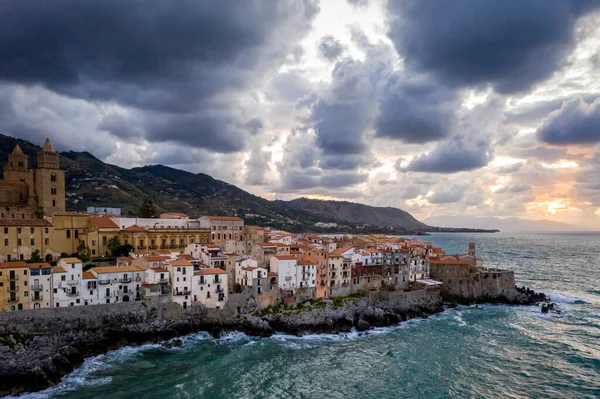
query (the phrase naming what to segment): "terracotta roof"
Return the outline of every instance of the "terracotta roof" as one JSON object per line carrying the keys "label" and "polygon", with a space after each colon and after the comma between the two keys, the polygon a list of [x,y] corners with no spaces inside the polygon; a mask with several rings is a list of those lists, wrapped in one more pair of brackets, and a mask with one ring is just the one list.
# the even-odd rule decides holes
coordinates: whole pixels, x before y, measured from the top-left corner
{"label": "terracotta roof", "polygon": [[18,261],[14,262],[4,262],[0,263],[0,269],[20,268],[27,268],[30,266],[24,261]]}
{"label": "terracotta roof", "polygon": [[276,247],[278,246],[274,243],[258,243],[260,244],[256,244],[262,247]]}
{"label": "terracotta roof", "polygon": [[252,267],[248,266],[250,267],[246,267],[241,270],[248,271],[253,271],[257,269],[257,267]]}
{"label": "terracotta roof", "polygon": [[209,244],[203,244],[203,246],[207,247],[205,248],[214,249],[220,249],[220,246],[216,244],[212,243],[207,243]]}
{"label": "terracotta roof", "polygon": [[133,225],[123,229],[121,229],[121,231],[126,232],[147,232],[147,229],[137,225],[135,224]]}
{"label": "terracotta roof", "polygon": [[15,226],[36,227],[52,227],[53,225],[45,219],[0,219],[0,226]]}
{"label": "terracotta roof", "polygon": [[66,270],[61,266],[57,266],[53,267],[52,271],[54,272],[52,273],[66,273]]}
{"label": "terracotta roof", "polygon": [[111,273],[134,272],[138,271],[142,271],[146,270],[142,267],[137,265],[133,265],[129,266],[116,266],[96,267],[89,270],[96,272],[94,273],[98,274]]}
{"label": "terracotta roof", "polygon": [[296,260],[296,257],[291,255],[276,255],[275,258],[277,258],[279,260]]}
{"label": "terracotta roof", "polygon": [[148,262],[166,261],[167,260],[171,258],[169,256],[159,255],[157,256],[148,256],[141,258],[144,259]]}
{"label": "terracotta roof", "polygon": [[177,260],[175,261],[167,261],[169,262],[166,262],[172,266],[194,266],[187,260]]}
{"label": "terracotta roof", "polygon": [[242,219],[238,217],[226,216],[206,216],[208,219],[218,221],[242,221]]}
{"label": "terracotta roof", "polygon": [[156,273],[168,273],[168,270],[163,268],[151,268],[149,269]]}
{"label": "terracotta roof", "polygon": [[309,261],[311,260],[301,259],[303,260],[298,260],[297,263],[298,266],[314,265],[317,263],[313,262]]}
{"label": "terracotta roof", "polygon": [[227,272],[221,269],[215,268],[206,268],[208,269],[203,269],[194,273],[196,275],[210,275],[223,274],[227,274]]}
{"label": "terracotta roof", "polygon": [[90,218],[93,223],[96,227],[101,228],[119,229],[119,226],[112,221],[109,217],[105,216],[90,216]]}
{"label": "terracotta roof", "polygon": [[84,271],[82,274],[82,279],[94,279],[97,277],[90,271]]}
{"label": "terracotta roof", "polygon": [[336,255],[341,255],[345,252],[354,248],[353,246],[345,246],[347,247],[342,247],[338,248],[335,250],[330,253]]}
{"label": "terracotta roof", "polygon": [[375,248],[365,248],[364,251],[370,253],[380,253],[383,251]]}
{"label": "terracotta roof", "polygon": [[82,262],[80,259],[73,257],[69,257],[71,258],[62,258],[59,260],[67,264],[79,263],[83,263]]}
{"label": "terracotta roof", "polygon": [[269,272],[266,274],[270,277],[276,277],[277,275],[277,273],[273,272]]}

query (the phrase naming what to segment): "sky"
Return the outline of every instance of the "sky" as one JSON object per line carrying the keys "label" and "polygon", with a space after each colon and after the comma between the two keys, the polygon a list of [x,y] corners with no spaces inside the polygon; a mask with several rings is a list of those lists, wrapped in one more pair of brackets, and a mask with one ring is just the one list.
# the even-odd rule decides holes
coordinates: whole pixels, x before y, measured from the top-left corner
{"label": "sky", "polygon": [[317,198],[347,200],[377,206],[394,206],[408,211],[420,219],[438,215],[507,216],[560,221],[587,227],[600,226],[600,0],[517,0],[491,1],[458,0],[400,1],[370,0],[170,0],[64,0],[54,1],[0,2],[0,133],[42,144],[48,136],[57,150],[88,151],[104,161],[126,167],[160,164],[210,175],[269,199]]}

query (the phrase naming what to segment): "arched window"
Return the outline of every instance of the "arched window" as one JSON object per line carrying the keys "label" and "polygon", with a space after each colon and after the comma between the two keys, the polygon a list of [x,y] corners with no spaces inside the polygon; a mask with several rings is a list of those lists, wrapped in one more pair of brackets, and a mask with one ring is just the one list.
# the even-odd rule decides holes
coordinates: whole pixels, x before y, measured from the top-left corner
{"label": "arched window", "polygon": [[54,200],[52,200],[52,206],[55,207],[56,205],[56,201]]}
{"label": "arched window", "polygon": [[52,173],[54,174],[51,174],[51,182],[56,182],[56,174]]}
{"label": "arched window", "polygon": [[78,232],[77,228],[74,232],[74,237],[77,238],[78,238]]}
{"label": "arched window", "polygon": [[69,239],[71,238],[71,234],[70,230],[67,230],[66,233],[66,238]]}
{"label": "arched window", "polygon": [[51,194],[56,195],[57,193],[57,189],[54,185],[51,189]]}

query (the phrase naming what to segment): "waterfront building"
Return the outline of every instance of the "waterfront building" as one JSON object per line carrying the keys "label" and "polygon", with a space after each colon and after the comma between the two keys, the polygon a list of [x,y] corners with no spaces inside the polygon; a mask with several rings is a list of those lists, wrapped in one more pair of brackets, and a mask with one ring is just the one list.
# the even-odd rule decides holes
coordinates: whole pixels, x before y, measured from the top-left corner
{"label": "waterfront building", "polygon": [[81,298],[84,306],[98,304],[106,302],[100,300],[98,281],[97,275],[93,271],[88,270],[82,272],[81,294]]}
{"label": "waterfront building", "polygon": [[30,303],[29,296],[29,265],[22,260],[17,262],[6,262],[0,263],[0,302],[2,307],[2,311],[12,311],[16,310],[29,309]]}
{"label": "waterfront building", "polygon": [[296,267],[296,286],[299,288],[312,288],[316,287],[316,262],[311,261],[308,259],[297,260]]}
{"label": "waterfront building", "polygon": [[194,268],[193,264],[186,260],[178,260],[174,261],[170,261],[166,262],[166,269],[169,271],[172,285],[172,290],[173,302],[180,304],[185,310],[190,306],[192,301],[191,297],[192,293],[192,282],[194,274]]}
{"label": "waterfront building", "polygon": [[118,266],[96,267],[89,270],[96,276],[97,282],[97,291],[99,303],[113,303],[128,302],[141,299],[141,285],[145,278],[145,270],[142,266],[133,265],[131,266]]}
{"label": "waterfront building", "polygon": [[49,308],[52,307],[52,266],[47,263],[28,263],[29,271],[28,294],[25,298],[29,297],[29,309]]}
{"label": "waterfront building", "polygon": [[430,259],[424,256],[422,257],[410,257],[410,266],[409,277],[411,282],[415,282],[417,280],[429,279]]}
{"label": "waterfront building", "polygon": [[217,268],[207,268],[194,272],[192,288],[193,301],[201,304],[206,307],[220,309],[224,307],[228,297],[228,274],[224,270]]}
{"label": "waterfront building", "polygon": [[[329,287],[347,287],[351,282],[351,260],[341,255],[333,254],[329,254],[328,260],[329,272]],[[330,294],[332,292],[330,289]]]}
{"label": "waterfront building", "polygon": [[83,269],[82,261],[77,258],[61,258],[58,262],[57,266],[53,268],[52,273],[53,303],[53,307],[81,306],[83,303],[81,299],[81,285]]}
{"label": "waterfront building", "polygon": [[142,286],[142,297],[165,296],[171,296],[170,272],[165,268],[161,267],[146,268],[145,280]]}
{"label": "waterfront building", "polygon": [[289,255],[275,255],[270,257],[270,272],[277,273],[277,278],[280,288],[286,290],[296,289],[298,287],[297,282],[297,260],[295,256]]}

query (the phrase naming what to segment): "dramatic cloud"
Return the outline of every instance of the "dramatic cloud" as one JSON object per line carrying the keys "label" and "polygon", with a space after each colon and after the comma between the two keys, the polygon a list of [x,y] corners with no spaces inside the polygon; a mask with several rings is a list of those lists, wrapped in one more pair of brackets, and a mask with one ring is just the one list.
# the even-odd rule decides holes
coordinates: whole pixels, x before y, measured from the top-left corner
{"label": "dramatic cloud", "polygon": [[520,0],[488,1],[452,0],[422,1],[418,0],[388,1],[388,10],[392,16],[389,34],[398,51],[412,70],[432,72],[449,84],[461,86],[475,86],[489,83],[500,93],[513,93],[529,89],[533,85],[546,79],[556,70],[574,45],[574,22],[581,16],[600,4],[596,1],[558,1],[532,0],[524,2]]}
{"label": "dramatic cloud", "polygon": [[428,153],[419,156],[415,158],[405,167],[399,167],[399,171],[407,171],[437,173],[441,173],[446,174],[477,169],[487,165],[493,157],[493,153],[490,141],[485,139],[478,139],[473,142],[469,141],[462,136],[456,136],[447,143],[444,143],[438,146]]}
{"label": "dramatic cloud", "polygon": [[394,73],[388,80],[381,99],[380,114],[376,122],[377,136],[401,140],[410,143],[424,143],[438,140],[448,137],[451,133],[456,123],[455,110],[458,106],[455,92],[447,89],[427,76],[406,77],[399,73]]}
{"label": "dramatic cloud", "polygon": [[307,31],[318,7],[309,0],[299,2],[290,0],[273,5],[266,1],[237,1],[233,4],[216,1],[199,1],[183,0],[171,2],[129,0],[85,1],[67,0],[51,4],[41,1],[30,2],[26,7],[16,3],[5,3],[0,8],[0,57],[3,61],[0,70],[0,80],[31,86],[36,84],[70,97],[122,106],[116,116],[109,116],[102,126],[118,136],[129,140],[140,135],[150,141],[174,141],[225,152],[237,151],[245,145],[252,133],[252,128],[246,124],[258,116],[243,110],[246,104],[240,104],[238,91],[246,89],[283,63],[297,40]]}
{"label": "dramatic cloud", "polygon": [[547,143],[556,145],[585,144],[596,143],[600,142],[600,98],[589,104],[585,103],[582,99],[577,99],[564,103],[560,110],[555,111],[551,114],[540,128],[537,133],[539,139]]}
{"label": "dramatic cloud", "polygon": [[452,203],[460,201],[463,198],[466,188],[467,187],[452,184],[448,185],[441,185],[432,195],[427,197],[428,201],[433,204],[443,204]]}
{"label": "dramatic cloud", "polygon": [[325,35],[319,43],[319,49],[322,56],[331,61],[335,60],[342,54],[344,50],[344,46],[340,42],[330,35]]}

